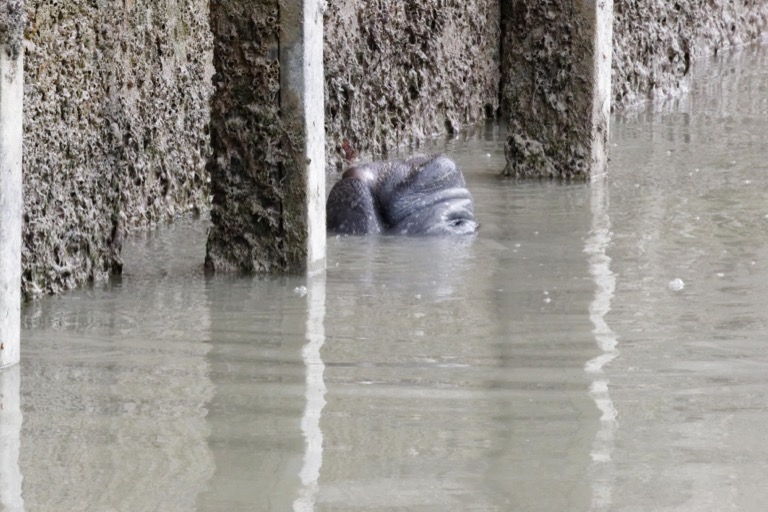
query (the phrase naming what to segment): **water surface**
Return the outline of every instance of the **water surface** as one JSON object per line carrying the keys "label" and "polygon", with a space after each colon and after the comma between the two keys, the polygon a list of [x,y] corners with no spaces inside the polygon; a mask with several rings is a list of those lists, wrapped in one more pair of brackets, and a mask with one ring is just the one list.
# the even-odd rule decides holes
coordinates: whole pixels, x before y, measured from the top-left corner
{"label": "water surface", "polygon": [[327,273],[313,278],[203,278],[206,219],[186,219],[130,241],[125,248],[125,273],[120,279],[25,306],[23,313],[23,361],[19,368],[2,373],[3,409],[0,413],[0,510],[13,511],[310,511],[410,510],[415,511],[637,511],[768,510],[768,350],[768,201],[768,52],[755,48],[700,70],[691,94],[676,103],[613,119],[610,172],[590,184],[503,180],[502,136],[497,127],[472,137],[436,143],[464,168],[482,227],[477,237],[466,239],[418,239],[387,237],[329,237]]}

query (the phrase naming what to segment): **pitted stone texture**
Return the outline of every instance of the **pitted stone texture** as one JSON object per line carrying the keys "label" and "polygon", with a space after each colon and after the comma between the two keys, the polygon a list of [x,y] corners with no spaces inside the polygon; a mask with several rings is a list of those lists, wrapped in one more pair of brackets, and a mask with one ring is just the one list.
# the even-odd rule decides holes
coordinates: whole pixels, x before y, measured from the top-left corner
{"label": "pitted stone texture", "polygon": [[614,0],[614,46],[612,87],[614,108],[626,107],[651,99],[665,99],[685,92],[689,86],[691,66],[705,57],[726,49],[755,41],[764,36],[768,21],[768,2],[761,0],[732,1],[728,0],[644,0],[640,2],[629,0]]}
{"label": "pitted stone texture", "polygon": [[579,7],[583,2],[576,0],[520,0],[506,5],[503,13],[504,33],[502,65],[503,80],[502,85],[503,110],[508,122],[508,140],[505,148],[508,162],[505,174],[518,177],[554,177],[570,179],[585,179],[589,177],[591,152],[593,84],[595,70],[593,62],[594,17]]}
{"label": "pitted stone texture", "polygon": [[398,2],[340,0],[328,3],[325,19],[325,44],[327,161],[329,166],[340,168],[344,154],[343,149],[345,138],[357,152],[380,154],[406,144],[417,142],[438,134],[456,131],[495,115],[498,107],[500,26],[498,0],[410,0]]}
{"label": "pitted stone texture", "polygon": [[120,248],[123,235],[133,228],[149,226],[207,204],[205,161],[209,146],[206,131],[209,118],[211,40],[207,16],[207,0],[128,0],[121,2],[27,0],[25,107],[23,292],[27,298],[68,289],[86,280],[99,280],[121,269]]}
{"label": "pitted stone texture", "polygon": [[[518,176],[543,176],[567,178],[585,178],[589,177],[590,129],[588,110],[592,84],[591,69],[592,28],[578,20],[588,20],[587,16],[574,16],[575,8],[592,9],[587,1],[517,0],[503,4],[504,37],[502,63],[502,99],[509,132],[507,146],[508,174]],[[752,0],[737,2],[722,0],[680,0],[672,2],[660,0],[614,0],[612,87],[613,108],[622,108],[654,98],[663,99],[683,93],[688,88],[691,66],[706,56],[759,39],[768,23],[768,3]]]}
{"label": "pitted stone texture", "polygon": [[291,161],[294,144],[299,144],[304,134],[295,131],[281,118],[280,101],[280,70],[279,53],[280,27],[279,2],[275,0],[217,0],[211,2],[211,26],[214,36],[214,59],[216,70],[211,116],[211,140],[213,155],[208,165],[211,178],[212,205],[211,216],[212,223],[207,242],[206,267],[208,271],[259,273],[298,270],[304,259],[301,235],[306,233],[305,226],[293,224],[284,210],[296,211],[300,206],[287,201],[303,201],[298,173],[285,171],[298,169],[298,164]]}
{"label": "pitted stone texture", "polygon": [[0,46],[5,46],[9,52],[9,56],[13,59],[17,58],[22,48],[25,18],[25,4],[24,0],[4,0],[3,4],[0,8]]}

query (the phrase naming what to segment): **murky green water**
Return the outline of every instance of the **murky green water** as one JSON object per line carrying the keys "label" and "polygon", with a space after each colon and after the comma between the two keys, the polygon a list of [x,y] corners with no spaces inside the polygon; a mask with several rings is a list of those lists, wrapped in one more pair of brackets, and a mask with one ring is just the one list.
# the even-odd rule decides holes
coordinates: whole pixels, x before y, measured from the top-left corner
{"label": "murky green water", "polygon": [[314,278],[246,279],[202,277],[206,221],[185,220],[127,244],[125,275],[112,283],[31,304],[23,312],[23,361],[20,367],[0,373],[0,511],[346,511],[377,510],[444,511],[679,511],[768,510],[768,256],[768,51],[754,49],[702,71],[691,95],[674,105],[614,121],[611,172],[591,185],[498,180],[504,161],[498,133],[437,146],[460,162],[474,195],[482,232],[474,239],[329,238],[327,274]]}

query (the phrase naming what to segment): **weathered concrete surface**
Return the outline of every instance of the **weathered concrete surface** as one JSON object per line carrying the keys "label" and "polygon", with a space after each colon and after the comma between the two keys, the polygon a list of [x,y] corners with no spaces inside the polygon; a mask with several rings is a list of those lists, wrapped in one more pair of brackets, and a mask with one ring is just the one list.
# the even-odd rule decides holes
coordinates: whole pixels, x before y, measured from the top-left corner
{"label": "weathered concrete surface", "polygon": [[207,126],[209,114],[211,41],[205,0],[130,0],[122,2],[27,0],[25,116],[23,290],[27,298],[68,289],[84,281],[102,279],[121,268],[120,247],[125,233],[136,227],[151,225],[207,204],[204,163],[208,148]]}
{"label": "weathered concrete surface", "polygon": [[211,214],[212,225],[207,242],[206,268],[211,271],[240,271],[256,273],[291,269],[301,258],[300,252],[286,253],[285,236],[294,242],[303,230],[303,226],[284,226],[284,203],[295,187],[286,187],[283,166],[285,154],[281,147],[287,139],[301,140],[303,133],[288,133],[280,118],[279,4],[278,0],[213,0],[210,4],[210,20],[214,38],[214,64],[216,69],[210,126],[213,156],[207,166],[211,176],[212,209]]}
{"label": "weathered concrete surface", "polygon": [[[539,1],[516,0],[503,4],[502,99],[510,136],[507,144],[508,174],[518,176],[543,176],[580,179],[588,177],[596,154],[592,145],[592,157],[587,159],[594,136],[587,120],[584,98],[588,98],[587,90],[595,84],[588,69],[581,64],[590,60],[592,26],[587,17],[580,15],[590,4],[604,7],[611,2],[603,0]],[[759,39],[768,25],[768,3],[757,1],[732,2],[724,0],[683,0],[672,2],[660,0],[615,0],[613,28],[612,108],[622,108],[653,98],[663,99],[685,92],[689,83],[691,66],[705,56]]]}
{"label": "weathered concrete surface", "polygon": [[640,2],[629,0],[615,0],[613,84],[613,102],[616,109],[651,99],[662,99],[685,92],[689,86],[691,66],[705,57],[726,49],[755,41],[764,36],[768,21],[768,2],[757,0],[732,1],[728,0],[644,0]]}
{"label": "weathered concrete surface", "polygon": [[[520,177],[553,177],[571,179],[588,179],[593,162],[592,147],[594,139],[593,120],[594,90],[596,86],[594,46],[595,42],[596,10],[594,2],[582,0],[517,0],[505,4],[503,11],[504,34],[502,63],[504,110],[508,118],[508,140],[506,145],[507,167],[504,174]],[[601,137],[607,137],[607,119],[602,133]]]}
{"label": "weathered concrete surface", "polygon": [[9,57],[13,59],[17,58],[22,50],[25,16],[25,4],[24,0],[4,0],[3,4],[0,8],[0,45],[7,48]]}
{"label": "weathered concrete surface", "polygon": [[499,0],[412,0],[397,2],[341,0],[328,3],[325,19],[326,108],[327,156],[330,165],[340,169],[344,156],[344,139],[359,153],[383,153],[398,146],[419,141],[437,134],[456,131],[495,115],[498,107],[499,67]]}
{"label": "weathered concrete surface", "polygon": [[[26,61],[25,223],[23,253],[23,287],[26,297],[63,290],[90,279],[99,279],[120,268],[120,242],[125,233],[135,226],[147,226],[207,203],[205,159],[210,150],[206,130],[210,108],[211,43],[207,0],[126,0],[122,2],[27,0]],[[499,107],[499,9],[514,3],[496,0],[409,0],[402,2],[329,1],[325,16],[326,110],[328,164],[341,165],[345,139],[361,153],[380,152],[439,133],[472,125]],[[674,2],[616,0],[613,102],[620,107],[654,96],[662,96],[685,89],[690,65],[716,50],[753,40],[765,31],[768,1],[683,0]],[[247,158],[267,162],[263,174],[244,179],[273,185],[232,194],[260,227],[235,241],[242,250],[280,253],[282,241],[264,242],[281,222],[283,195],[279,187],[283,157],[274,142],[296,136],[274,121],[279,113],[273,100],[280,96],[275,42],[279,36],[276,13],[278,2],[242,2],[243,24],[252,23],[257,43],[253,48],[238,48],[226,59],[254,59],[236,65],[251,68],[232,94],[246,99],[245,116],[236,112],[217,129],[255,136],[246,148],[229,148],[235,166]],[[557,43],[569,43],[562,24],[568,21],[557,14],[540,34],[542,57],[567,58],[555,49]],[[14,18],[21,15],[22,0],[6,0],[0,8],[0,37],[21,49]],[[513,79],[535,81],[505,59],[504,88]],[[537,8],[562,12],[561,2],[542,0]],[[535,155],[542,151],[531,139],[518,145]],[[553,95],[542,99],[555,105],[571,100]],[[555,74],[549,89],[556,90],[562,76]],[[224,97],[213,107],[226,114]],[[221,186],[233,190],[241,185],[234,182]],[[577,167],[563,172],[580,175]],[[285,267],[293,257],[283,255]]]}

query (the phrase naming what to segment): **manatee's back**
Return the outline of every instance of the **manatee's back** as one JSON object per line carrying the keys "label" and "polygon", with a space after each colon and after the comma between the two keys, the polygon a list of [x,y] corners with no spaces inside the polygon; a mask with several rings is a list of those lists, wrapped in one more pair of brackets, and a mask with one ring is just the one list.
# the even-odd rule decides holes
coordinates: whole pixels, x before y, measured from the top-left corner
{"label": "manatee's back", "polygon": [[383,229],[383,224],[375,199],[367,182],[356,178],[345,178],[338,182],[332,189],[328,197],[326,206],[327,228],[329,232],[340,234],[360,235],[380,233]]}

